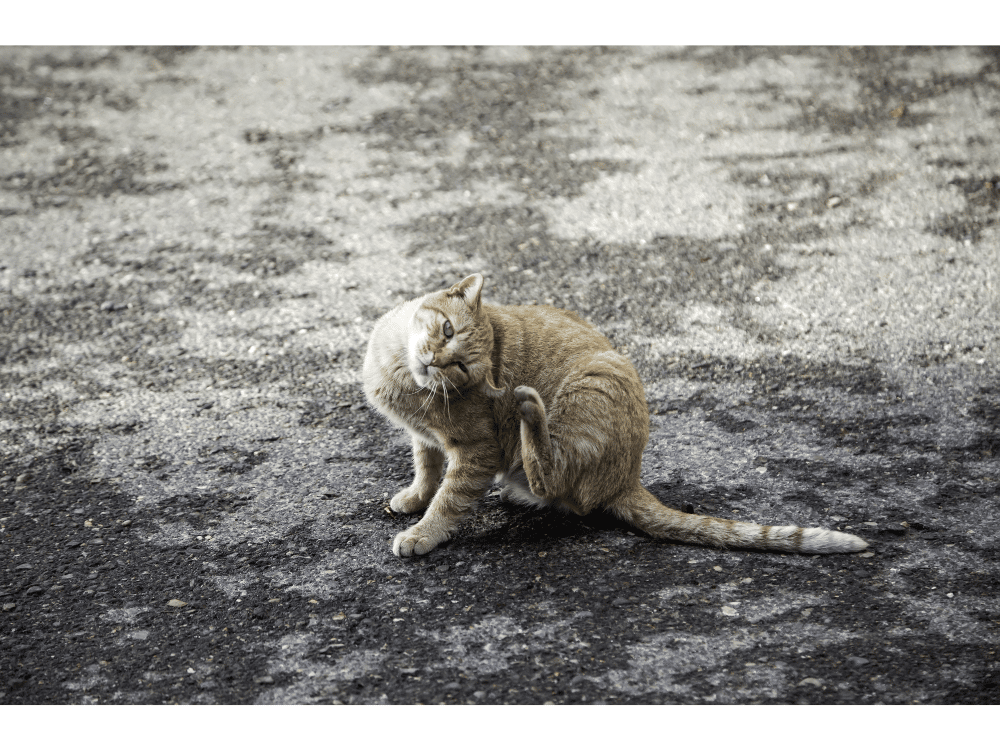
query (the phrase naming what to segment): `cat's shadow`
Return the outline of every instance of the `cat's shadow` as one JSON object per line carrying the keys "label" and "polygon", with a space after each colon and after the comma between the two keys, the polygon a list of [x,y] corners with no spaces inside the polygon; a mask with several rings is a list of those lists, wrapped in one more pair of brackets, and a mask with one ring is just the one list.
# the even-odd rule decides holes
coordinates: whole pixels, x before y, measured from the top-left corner
{"label": "cat's shadow", "polygon": [[[618,534],[630,533],[643,537],[647,535],[609,512],[597,510],[583,517],[556,510],[530,507],[513,501],[499,498],[499,493],[494,491],[480,504],[478,529],[465,540],[483,547],[506,543],[517,543],[527,545],[537,541],[540,546],[558,539],[583,539],[607,532]],[[702,488],[670,482],[661,482],[648,486],[649,491],[667,506],[690,513],[714,512],[717,502]]]}
{"label": "cat's shadow", "polygon": [[533,541],[543,543],[566,538],[585,538],[604,531],[624,533],[635,529],[606,511],[596,511],[584,516],[578,516],[556,510],[527,507],[518,503],[491,496],[481,506],[481,523],[488,527],[468,537],[485,546],[511,542],[530,545]]}

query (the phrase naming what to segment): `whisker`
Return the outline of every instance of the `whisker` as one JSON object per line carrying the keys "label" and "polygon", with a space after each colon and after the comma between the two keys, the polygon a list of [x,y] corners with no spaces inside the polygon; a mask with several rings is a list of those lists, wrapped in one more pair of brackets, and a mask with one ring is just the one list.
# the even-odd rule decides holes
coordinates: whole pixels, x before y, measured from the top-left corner
{"label": "whisker", "polygon": [[428,395],[423,401],[421,413],[425,416],[437,392],[437,384],[434,380],[428,383]]}
{"label": "whisker", "polygon": [[[450,404],[448,394],[447,386],[443,386],[443,393],[445,402],[447,418],[451,422],[450,411]],[[454,388],[458,390],[454,383],[446,376],[442,375],[447,384]]]}

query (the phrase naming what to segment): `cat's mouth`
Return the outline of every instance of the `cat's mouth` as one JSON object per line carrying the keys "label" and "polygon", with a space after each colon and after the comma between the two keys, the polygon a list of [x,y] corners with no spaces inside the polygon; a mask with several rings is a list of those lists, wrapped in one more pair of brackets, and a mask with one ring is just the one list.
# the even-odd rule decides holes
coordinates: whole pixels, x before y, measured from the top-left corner
{"label": "cat's mouth", "polygon": [[455,389],[466,384],[470,377],[468,368],[462,361],[455,361],[443,366],[437,366],[424,361],[418,357],[417,361],[411,371],[418,386],[422,388],[429,386],[433,387],[441,385]]}

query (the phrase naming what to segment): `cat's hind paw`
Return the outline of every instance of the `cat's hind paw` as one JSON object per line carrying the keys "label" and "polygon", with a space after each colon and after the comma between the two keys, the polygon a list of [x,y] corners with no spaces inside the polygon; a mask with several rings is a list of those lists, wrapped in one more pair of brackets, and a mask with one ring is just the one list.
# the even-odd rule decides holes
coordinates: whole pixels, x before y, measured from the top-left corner
{"label": "cat's hind paw", "polygon": [[514,389],[514,393],[522,419],[530,425],[535,425],[545,420],[545,408],[540,396],[535,389],[527,386],[519,386]]}

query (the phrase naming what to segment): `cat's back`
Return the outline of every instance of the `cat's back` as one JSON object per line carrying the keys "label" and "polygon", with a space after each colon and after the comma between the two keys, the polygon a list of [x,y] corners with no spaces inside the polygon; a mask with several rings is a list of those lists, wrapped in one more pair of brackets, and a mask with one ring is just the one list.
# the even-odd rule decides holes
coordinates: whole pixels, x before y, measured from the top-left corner
{"label": "cat's back", "polygon": [[563,359],[580,354],[609,351],[613,349],[607,338],[575,312],[546,305],[484,305],[493,326],[495,337],[519,344],[527,356],[557,357]]}

